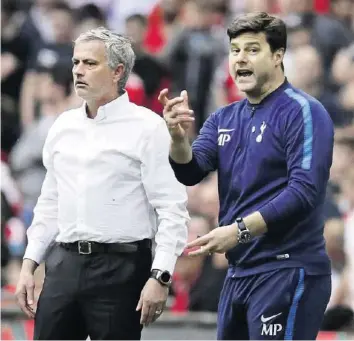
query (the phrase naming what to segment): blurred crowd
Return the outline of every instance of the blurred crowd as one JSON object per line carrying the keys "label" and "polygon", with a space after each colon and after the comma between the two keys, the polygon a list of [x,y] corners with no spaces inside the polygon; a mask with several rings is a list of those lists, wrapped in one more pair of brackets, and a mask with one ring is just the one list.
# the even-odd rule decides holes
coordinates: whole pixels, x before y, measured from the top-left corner
{"label": "blurred crowd", "polygon": [[[1,161],[2,287],[15,285],[26,242],[25,232],[32,219],[33,210],[40,192],[45,173],[41,158],[43,145],[49,129],[59,114],[68,109],[80,106],[81,102],[73,90],[71,70],[72,42],[80,33],[102,25],[132,38],[137,60],[126,89],[132,102],[148,107],[161,116],[162,108],[157,99],[160,89],[170,88],[170,96],[177,95],[184,89],[188,90],[190,103],[196,114],[195,125],[189,136],[193,140],[207,116],[219,107],[243,98],[228,73],[228,45],[226,27],[239,12],[265,11],[281,17],[288,25],[288,46],[284,63],[286,76],[290,82],[320,100],[332,117],[336,129],[334,157],[325,210],[325,236],[333,267],[333,293],[330,306],[347,305],[354,310],[354,0],[59,0],[2,0],[1,5]],[[219,254],[190,258],[183,254],[178,260],[168,306],[173,311],[216,311],[218,298],[227,267],[225,256]],[[218,226],[218,195],[216,174],[212,174],[201,183],[188,189],[190,215],[189,238],[193,239]],[[37,273],[39,291],[44,271],[40,267]]]}

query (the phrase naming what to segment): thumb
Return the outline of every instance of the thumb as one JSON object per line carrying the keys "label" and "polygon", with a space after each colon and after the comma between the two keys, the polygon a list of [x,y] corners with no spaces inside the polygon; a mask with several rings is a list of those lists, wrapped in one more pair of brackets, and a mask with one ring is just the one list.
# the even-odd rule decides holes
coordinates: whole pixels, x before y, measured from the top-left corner
{"label": "thumb", "polygon": [[188,94],[186,90],[181,91],[181,94],[180,94],[183,99],[183,104],[188,107],[189,107],[188,98]]}
{"label": "thumb", "polygon": [[27,293],[27,304],[29,305],[33,305],[34,303],[34,285],[30,284],[32,285],[27,285],[26,289]]}
{"label": "thumb", "polygon": [[143,302],[143,299],[141,294],[139,301],[137,305],[136,310],[137,311],[141,310]]}

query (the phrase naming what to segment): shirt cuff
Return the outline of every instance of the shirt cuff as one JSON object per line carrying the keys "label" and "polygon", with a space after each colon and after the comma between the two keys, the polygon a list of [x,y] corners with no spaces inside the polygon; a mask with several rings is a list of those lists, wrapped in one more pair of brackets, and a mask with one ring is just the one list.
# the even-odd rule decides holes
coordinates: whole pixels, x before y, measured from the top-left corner
{"label": "shirt cuff", "polygon": [[24,254],[23,259],[30,259],[37,263],[39,265],[44,259],[46,253],[46,249],[44,250],[42,250],[41,244],[29,243]]}
{"label": "shirt cuff", "polygon": [[168,252],[161,250],[157,250],[154,259],[151,269],[157,269],[163,271],[169,271],[171,275],[172,274],[174,270],[176,262],[178,257],[170,252]]}
{"label": "shirt cuff", "polygon": [[261,208],[259,211],[263,218],[267,226],[267,229],[270,233],[274,227],[275,229],[275,224],[278,220],[278,212],[272,203],[270,202]]}

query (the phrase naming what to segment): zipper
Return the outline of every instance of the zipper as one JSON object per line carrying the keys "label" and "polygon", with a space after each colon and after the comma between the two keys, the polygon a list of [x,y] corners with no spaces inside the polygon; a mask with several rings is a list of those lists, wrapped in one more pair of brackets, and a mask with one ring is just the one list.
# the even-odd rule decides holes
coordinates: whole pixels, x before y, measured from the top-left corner
{"label": "zipper", "polygon": [[252,106],[251,113],[250,112],[251,119],[246,129],[247,129],[247,134],[244,145],[243,145],[244,147],[242,161],[243,162],[246,157],[247,149],[248,151],[250,137],[251,133],[251,129],[254,115],[256,108],[257,107]]}

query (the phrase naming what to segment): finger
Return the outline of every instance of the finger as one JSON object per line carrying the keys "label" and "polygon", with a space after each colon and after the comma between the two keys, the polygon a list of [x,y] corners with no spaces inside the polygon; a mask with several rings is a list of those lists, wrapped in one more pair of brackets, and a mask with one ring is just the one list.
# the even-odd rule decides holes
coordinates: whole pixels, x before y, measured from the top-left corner
{"label": "finger", "polygon": [[27,305],[27,295],[25,292],[18,294],[18,303],[21,309],[29,318],[33,318],[34,317],[34,313],[32,308]]}
{"label": "finger", "polygon": [[159,102],[164,106],[167,104],[168,99],[167,94],[168,96],[168,89],[163,89],[160,93],[158,97]]}
{"label": "finger", "polygon": [[147,326],[152,323],[153,319],[155,315],[155,313],[157,309],[156,310],[156,305],[152,305],[149,307],[149,311],[146,323],[146,327]]}
{"label": "finger", "polygon": [[137,311],[141,310],[143,301],[142,296],[141,295],[140,298],[136,308],[136,312]]}
{"label": "finger", "polygon": [[142,305],[141,314],[140,324],[144,325],[144,323],[145,325],[148,317],[149,311],[149,304],[144,301],[143,301]]}
{"label": "finger", "polygon": [[[194,115],[194,111],[187,108],[180,107],[178,108],[173,108],[173,116],[185,116],[190,117],[190,116]],[[168,115],[167,113],[166,117]]]}
{"label": "finger", "polygon": [[166,123],[169,128],[175,128],[178,124],[189,123],[194,122],[194,117],[177,117],[179,118],[174,118],[166,119]]}
{"label": "finger", "polygon": [[29,318],[33,318],[35,317],[35,313],[33,309],[31,307],[27,306],[26,309],[25,314],[26,312],[26,314]]}
{"label": "finger", "polygon": [[181,92],[181,96],[183,99],[183,104],[187,107],[189,107],[188,98],[188,94],[186,90],[184,90]]}
{"label": "finger", "polygon": [[26,292],[22,292],[18,294],[17,297],[18,304],[22,310],[26,308],[27,304],[26,301],[27,303],[27,297]]}
{"label": "finger", "polygon": [[[162,306],[158,306],[157,310],[156,310],[152,320],[152,322],[154,322],[161,316],[163,311],[164,311],[164,306],[166,305],[160,305]],[[160,313],[155,313],[158,312]]]}
{"label": "finger", "polygon": [[205,235],[194,240],[187,244],[187,249],[197,246],[201,246],[205,245],[210,241],[211,237],[209,233]]}
{"label": "finger", "polygon": [[203,246],[198,249],[194,251],[192,251],[188,253],[188,256],[194,257],[195,256],[205,255],[211,253],[212,247],[212,245],[210,244],[208,245]]}
{"label": "finger", "polygon": [[[176,97],[172,99],[167,101],[165,105],[165,112],[169,112],[173,110],[171,109],[176,105],[183,103],[183,101],[184,101],[182,97]],[[176,115],[177,115],[177,113],[173,113]]]}
{"label": "finger", "polygon": [[31,284],[26,286],[27,294],[27,304],[29,305],[33,305],[34,303],[34,285]]}

